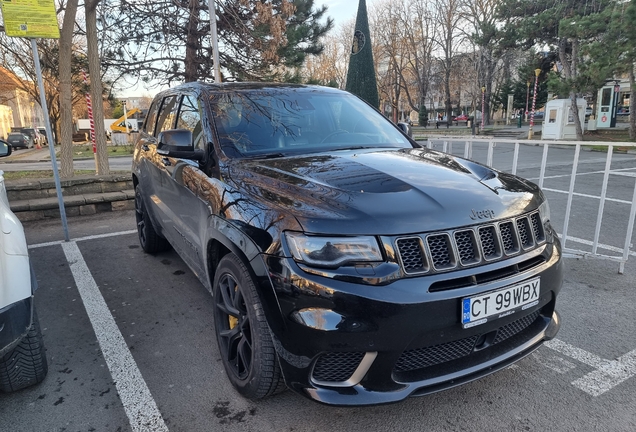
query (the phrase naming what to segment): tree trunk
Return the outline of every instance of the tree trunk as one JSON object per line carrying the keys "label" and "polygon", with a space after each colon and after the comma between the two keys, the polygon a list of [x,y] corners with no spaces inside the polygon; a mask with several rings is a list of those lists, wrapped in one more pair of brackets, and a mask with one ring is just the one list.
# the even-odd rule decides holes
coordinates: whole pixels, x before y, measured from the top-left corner
{"label": "tree trunk", "polygon": [[[575,130],[576,128],[577,141],[583,141],[583,129],[580,120],[579,115],[579,111],[577,103],[577,96],[575,92],[570,92],[571,107],[574,118]],[[548,120],[544,118],[544,121]]]}
{"label": "tree trunk", "polygon": [[99,175],[109,174],[108,152],[104,124],[103,104],[101,74],[101,66],[99,54],[96,21],[97,15],[96,10],[99,0],[86,1],[86,25],[87,53],[89,66],[90,84],[90,90],[93,112],[97,155],[96,172]]}
{"label": "tree trunk", "polygon": [[60,141],[61,148],[60,153],[61,178],[69,178],[74,175],[72,141],[73,126],[72,109],[72,87],[71,83],[72,79],[71,69],[72,49],[72,42],[76,13],[78,4],[78,0],[69,0],[66,6],[64,17],[63,26],[61,30],[59,44],[59,88],[60,118],[59,133],[57,137]]}
{"label": "tree trunk", "polygon": [[190,6],[189,4],[190,13],[188,25],[188,32],[186,38],[186,47],[184,62],[185,69],[184,74],[184,78],[185,82],[193,82],[198,80],[196,56],[197,48],[200,44],[197,33],[199,18],[198,0],[190,0]]}

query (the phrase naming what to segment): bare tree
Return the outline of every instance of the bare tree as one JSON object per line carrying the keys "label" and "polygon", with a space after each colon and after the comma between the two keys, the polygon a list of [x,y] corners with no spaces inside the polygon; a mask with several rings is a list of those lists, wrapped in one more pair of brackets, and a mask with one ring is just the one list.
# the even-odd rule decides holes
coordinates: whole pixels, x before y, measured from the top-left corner
{"label": "bare tree", "polygon": [[498,35],[496,13],[500,3],[498,0],[468,0],[463,3],[462,14],[463,18],[472,25],[467,27],[471,32],[464,32],[464,35],[473,42],[475,48],[476,62],[476,71],[478,88],[485,87],[485,103],[483,115],[485,124],[489,124],[490,120],[491,105],[491,101],[493,93],[494,73],[501,55],[498,49]]}
{"label": "bare tree", "polygon": [[73,40],[76,14],[78,5],[78,0],[68,0],[64,14],[63,25],[60,33],[59,48],[59,57],[60,61],[59,72],[59,84],[60,140],[61,146],[60,155],[61,177],[66,178],[72,177],[74,173],[72,144],[73,124],[72,103],[73,99],[72,82],[72,73],[71,69],[73,49]]}
{"label": "bare tree", "polygon": [[109,174],[108,151],[106,141],[106,137],[103,119],[104,118],[102,102],[103,89],[101,77],[101,67],[98,43],[97,24],[97,10],[100,0],[87,0],[85,4],[86,26],[87,52],[88,64],[90,79],[90,90],[94,120],[95,118],[94,127],[97,159],[96,166],[97,174],[102,175]]}
{"label": "bare tree", "polygon": [[433,39],[436,51],[440,54],[439,64],[442,75],[442,80],[445,104],[445,111],[449,122],[452,115],[451,86],[451,78],[455,65],[456,54],[460,52],[460,48],[464,45],[465,39],[461,26],[465,22],[461,13],[462,0],[433,0],[433,17],[435,24],[435,33]]}
{"label": "bare tree", "polygon": [[419,109],[419,107],[426,104],[426,99],[428,95],[433,71],[432,67],[433,63],[433,22],[428,2],[424,0],[418,0],[408,5],[407,13],[403,18],[403,24],[405,28],[405,41],[408,45],[408,57],[407,68],[411,76],[415,78],[418,92],[418,104],[415,103],[415,99],[407,87],[406,95],[410,105],[414,109]]}
{"label": "bare tree", "polygon": [[408,46],[406,42],[405,27],[403,23],[408,12],[404,3],[397,0],[387,0],[374,4],[371,14],[371,24],[374,29],[375,38],[374,42],[377,47],[377,56],[374,52],[381,97],[390,104],[393,122],[397,122],[401,96],[406,88],[408,81],[405,75],[409,59]]}

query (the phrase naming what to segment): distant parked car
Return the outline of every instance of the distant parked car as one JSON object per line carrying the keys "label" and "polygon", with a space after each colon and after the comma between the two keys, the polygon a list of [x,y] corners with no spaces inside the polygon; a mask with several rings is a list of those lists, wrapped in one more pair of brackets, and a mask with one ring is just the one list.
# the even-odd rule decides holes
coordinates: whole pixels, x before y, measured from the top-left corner
{"label": "distant parked car", "polygon": [[535,111],[534,116],[535,119],[543,119],[544,117],[544,112],[542,111]]}
{"label": "distant parked car", "polygon": [[41,134],[38,129],[32,128],[22,128],[21,132],[26,135],[29,135],[32,139],[33,143],[37,145],[43,145],[45,141],[44,135]]}
{"label": "distant parked car", "polygon": [[31,148],[34,146],[34,141],[30,136],[25,134],[21,132],[13,132],[8,134],[7,141],[12,147]]}
{"label": "distant parked car", "polygon": [[[44,145],[48,144],[48,140],[46,130],[45,128],[38,128],[38,130],[42,137],[42,144]],[[53,138],[54,141],[55,139],[55,134],[52,130]]]}
{"label": "distant parked car", "polygon": [[460,115],[455,118],[455,121],[460,122],[465,122],[469,120],[469,119],[468,115],[464,114]]}
{"label": "distant parked car", "polygon": [[619,107],[618,110],[617,115],[620,116],[627,116],[630,114],[628,106],[621,106],[623,107]]}

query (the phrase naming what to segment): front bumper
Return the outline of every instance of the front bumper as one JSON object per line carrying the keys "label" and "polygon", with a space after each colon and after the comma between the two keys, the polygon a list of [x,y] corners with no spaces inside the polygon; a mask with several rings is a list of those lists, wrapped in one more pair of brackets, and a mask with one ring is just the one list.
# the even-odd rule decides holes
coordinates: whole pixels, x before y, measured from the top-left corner
{"label": "front bumper", "polygon": [[[276,296],[276,312],[270,307],[265,307],[285,380],[290,388],[319,402],[336,405],[365,405],[395,402],[410,396],[418,396],[453,387],[479,378],[506,367],[524,357],[555,336],[560,326],[560,320],[554,306],[562,283],[563,267],[558,239],[533,252],[545,258],[540,265],[480,285],[429,293],[428,287],[441,278],[426,276],[401,279],[386,285],[370,286],[308,273],[286,258],[268,257],[266,261]],[[538,276],[542,279],[539,302],[536,306],[472,328],[463,329],[460,323],[460,303],[462,298],[512,285]],[[528,257],[519,257],[472,269],[446,274],[455,277],[482,272],[492,272]]]}

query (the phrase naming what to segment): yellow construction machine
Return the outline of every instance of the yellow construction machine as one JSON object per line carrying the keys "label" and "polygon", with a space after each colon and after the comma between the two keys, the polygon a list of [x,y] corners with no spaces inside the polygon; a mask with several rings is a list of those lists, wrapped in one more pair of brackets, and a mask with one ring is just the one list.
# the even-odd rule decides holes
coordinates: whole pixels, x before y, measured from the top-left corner
{"label": "yellow construction machine", "polygon": [[[135,132],[138,130],[137,123],[137,119],[131,117],[142,110],[138,108],[133,108],[125,113],[126,114],[115,120],[110,126],[111,131],[124,132]],[[126,118],[128,121],[128,130],[126,127]]]}

